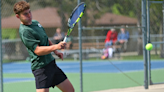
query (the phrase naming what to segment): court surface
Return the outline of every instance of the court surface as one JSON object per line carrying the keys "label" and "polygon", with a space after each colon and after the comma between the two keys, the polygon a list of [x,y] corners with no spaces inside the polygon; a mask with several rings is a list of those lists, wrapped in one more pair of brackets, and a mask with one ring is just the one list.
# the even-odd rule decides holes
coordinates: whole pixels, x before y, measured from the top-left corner
{"label": "court surface", "polygon": [[158,84],[156,85],[150,85],[148,89],[144,89],[144,87],[143,86],[135,87],[126,88],[118,89],[102,90],[103,91],[92,91],[95,92],[164,92],[164,84]]}
{"label": "court surface", "polygon": [[[120,73],[120,72],[117,68],[124,72],[128,72],[143,71],[144,69],[144,62],[142,61],[131,61],[133,62],[127,61],[112,61],[112,63],[108,61],[84,61],[82,67],[83,65],[83,73]],[[3,73],[32,73],[30,67],[30,62],[17,62],[15,63],[9,63],[3,64]],[[80,64],[77,60],[77,62],[64,61],[62,62],[57,62],[57,65],[66,73],[79,73],[80,71]],[[163,60],[155,60],[157,61],[152,61],[151,65],[152,70],[159,69],[164,69],[164,62],[161,61]],[[34,80],[34,78],[4,78],[4,83],[15,82],[23,81],[27,81]]]}

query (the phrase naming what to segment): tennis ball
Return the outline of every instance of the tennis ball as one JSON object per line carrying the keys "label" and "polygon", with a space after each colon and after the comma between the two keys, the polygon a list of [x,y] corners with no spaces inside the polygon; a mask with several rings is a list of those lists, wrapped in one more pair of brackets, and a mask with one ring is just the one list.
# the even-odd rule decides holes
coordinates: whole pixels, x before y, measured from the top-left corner
{"label": "tennis ball", "polygon": [[147,51],[148,49],[149,51],[153,49],[153,45],[151,43],[148,43],[148,45],[147,43],[145,47]]}

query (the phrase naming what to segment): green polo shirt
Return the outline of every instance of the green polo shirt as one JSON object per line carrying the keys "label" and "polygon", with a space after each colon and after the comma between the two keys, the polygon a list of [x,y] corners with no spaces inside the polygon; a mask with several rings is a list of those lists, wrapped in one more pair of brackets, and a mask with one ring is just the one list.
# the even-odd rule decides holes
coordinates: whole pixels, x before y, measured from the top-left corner
{"label": "green polo shirt", "polygon": [[32,20],[32,24],[30,25],[26,25],[20,24],[19,30],[19,34],[22,41],[26,47],[31,59],[30,58],[31,64],[31,69],[33,70],[41,68],[48,64],[53,60],[54,60],[54,57],[50,54],[39,56],[34,53],[35,49],[36,49],[37,45],[42,46],[49,46],[49,43],[48,38],[45,32],[43,27],[40,25],[38,21],[34,20]]}

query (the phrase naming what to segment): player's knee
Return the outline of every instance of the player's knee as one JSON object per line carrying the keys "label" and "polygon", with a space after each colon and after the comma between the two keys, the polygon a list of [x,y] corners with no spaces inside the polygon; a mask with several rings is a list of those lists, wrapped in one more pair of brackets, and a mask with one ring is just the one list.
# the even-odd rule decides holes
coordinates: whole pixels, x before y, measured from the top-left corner
{"label": "player's knee", "polygon": [[75,90],[73,86],[72,88],[69,88],[71,89],[67,92],[75,92]]}
{"label": "player's knee", "polygon": [[75,89],[74,88],[70,88],[69,90],[62,91],[65,92],[75,92]]}
{"label": "player's knee", "polygon": [[72,90],[69,92],[75,92],[75,89],[73,87]]}

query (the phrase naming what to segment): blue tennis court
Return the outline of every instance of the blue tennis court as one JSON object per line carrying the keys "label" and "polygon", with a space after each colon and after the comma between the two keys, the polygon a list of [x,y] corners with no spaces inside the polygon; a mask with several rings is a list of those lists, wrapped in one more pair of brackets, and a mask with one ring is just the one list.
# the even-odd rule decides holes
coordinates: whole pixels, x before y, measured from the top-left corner
{"label": "blue tennis court", "polygon": [[[86,73],[118,73],[119,71],[108,61],[102,61],[98,62],[90,61],[88,62],[83,62],[83,72]],[[3,73],[31,73],[30,64],[30,62],[17,62],[15,63],[9,63],[3,64]],[[144,69],[144,65],[143,61],[132,61],[134,62],[124,61],[122,62],[116,61],[111,62],[121,70],[125,72],[135,71],[139,71]],[[69,73],[79,73],[80,69],[79,66],[80,66],[79,64],[81,63],[77,62],[69,62],[71,61],[67,62],[65,61],[63,62],[57,62],[57,64],[64,72]],[[160,69],[164,68],[164,62],[161,61],[163,60],[159,60],[157,61],[152,61],[151,64],[152,64],[151,68],[154,69]]]}
{"label": "blue tennis court", "polygon": [[[83,73],[120,73],[120,72],[117,68],[124,72],[128,72],[143,71],[144,69],[144,62],[142,61],[131,61],[133,62],[127,61],[112,61],[112,63],[108,61],[99,61],[101,62],[95,61],[90,61],[86,62],[87,61],[83,62]],[[9,63],[3,64],[3,73],[32,73],[30,67],[30,62],[17,62],[15,63]],[[80,71],[80,64],[77,60],[77,62],[68,62],[65,61],[61,62],[57,62],[57,65],[66,73],[79,73]],[[152,70],[157,69],[164,69],[164,62],[161,60],[155,60],[157,61],[152,61],[151,63],[152,67],[151,65]],[[4,82],[7,83],[7,82],[22,81],[22,80],[26,81],[31,80],[35,80],[32,78],[13,78],[15,79],[9,78],[4,78]]]}

